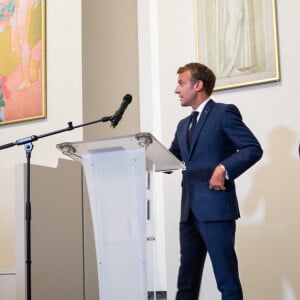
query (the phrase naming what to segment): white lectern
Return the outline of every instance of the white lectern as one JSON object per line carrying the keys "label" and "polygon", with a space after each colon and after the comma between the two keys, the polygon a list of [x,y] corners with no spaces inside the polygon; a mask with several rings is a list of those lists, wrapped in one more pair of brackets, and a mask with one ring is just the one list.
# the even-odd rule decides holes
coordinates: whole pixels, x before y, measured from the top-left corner
{"label": "white lectern", "polygon": [[146,212],[147,208],[146,195],[146,171],[170,171],[184,168],[183,164],[149,133],[139,133],[137,134],[88,142],[82,142],[62,143],[57,145],[58,149],[83,165],[87,183],[95,238],[99,288],[99,296],[101,300],[147,300],[146,257]]}

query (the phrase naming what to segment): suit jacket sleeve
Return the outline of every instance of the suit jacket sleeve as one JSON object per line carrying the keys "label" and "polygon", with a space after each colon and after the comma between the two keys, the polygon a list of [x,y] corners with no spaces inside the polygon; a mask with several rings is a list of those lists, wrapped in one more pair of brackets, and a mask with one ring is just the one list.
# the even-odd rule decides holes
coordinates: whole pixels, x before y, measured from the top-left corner
{"label": "suit jacket sleeve", "polygon": [[242,117],[237,107],[233,105],[227,105],[222,119],[223,131],[235,146],[237,151],[232,154],[221,162],[225,167],[228,173],[230,180],[233,180],[244,172],[254,164],[262,157],[263,151],[258,141],[250,129],[246,126],[242,120]]}

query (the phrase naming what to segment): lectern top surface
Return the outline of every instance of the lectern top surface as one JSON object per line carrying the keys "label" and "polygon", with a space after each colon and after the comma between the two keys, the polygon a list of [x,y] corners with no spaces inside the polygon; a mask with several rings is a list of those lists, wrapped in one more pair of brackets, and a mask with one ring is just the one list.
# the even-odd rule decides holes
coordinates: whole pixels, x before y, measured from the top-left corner
{"label": "lectern top surface", "polygon": [[84,156],[97,152],[124,151],[140,149],[145,149],[146,155],[146,166],[148,171],[169,171],[183,169],[185,168],[184,164],[180,161],[150,133],[138,133],[136,134],[102,139],[91,141],[84,141],[60,143],[56,146],[61,152],[75,160],[80,162]]}

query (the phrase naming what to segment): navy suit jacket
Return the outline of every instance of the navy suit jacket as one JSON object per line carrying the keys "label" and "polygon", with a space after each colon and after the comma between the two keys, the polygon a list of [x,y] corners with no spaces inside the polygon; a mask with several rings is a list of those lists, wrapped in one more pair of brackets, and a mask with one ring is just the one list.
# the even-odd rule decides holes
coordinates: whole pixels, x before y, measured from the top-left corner
{"label": "navy suit jacket", "polygon": [[[174,139],[171,145],[170,150],[177,158],[185,163],[186,169],[182,173],[181,221],[187,221],[191,210],[198,220],[203,221],[211,221],[234,220],[240,217],[238,204],[235,187],[234,180],[236,178],[249,168],[261,158],[263,152],[259,142],[247,126],[243,123],[241,115],[237,107],[231,104],[217,103],[210,99],[205,106],[201,114],[194,133],[191,145],[189,150],[187,143],[187,135],[189,124],[189,116],[181,120],[178,124]],[[221,163],[225,167],[229,176],[225,183],[226,191],[218,191],[209,189],[209,181],[216,166]]]}

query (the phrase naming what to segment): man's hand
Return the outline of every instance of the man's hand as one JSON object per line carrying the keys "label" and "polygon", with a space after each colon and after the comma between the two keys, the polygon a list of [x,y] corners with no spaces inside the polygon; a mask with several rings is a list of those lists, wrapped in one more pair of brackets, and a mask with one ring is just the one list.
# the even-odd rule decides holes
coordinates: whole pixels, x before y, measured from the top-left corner
{"label": "man's hand", "polygon": [[226,189],[224,185],[225,181],[226,171],[223,165],[218,165],[215,169],[212,175],[209,183],[209,187],[210,189],[219,190],[224,190]]}

